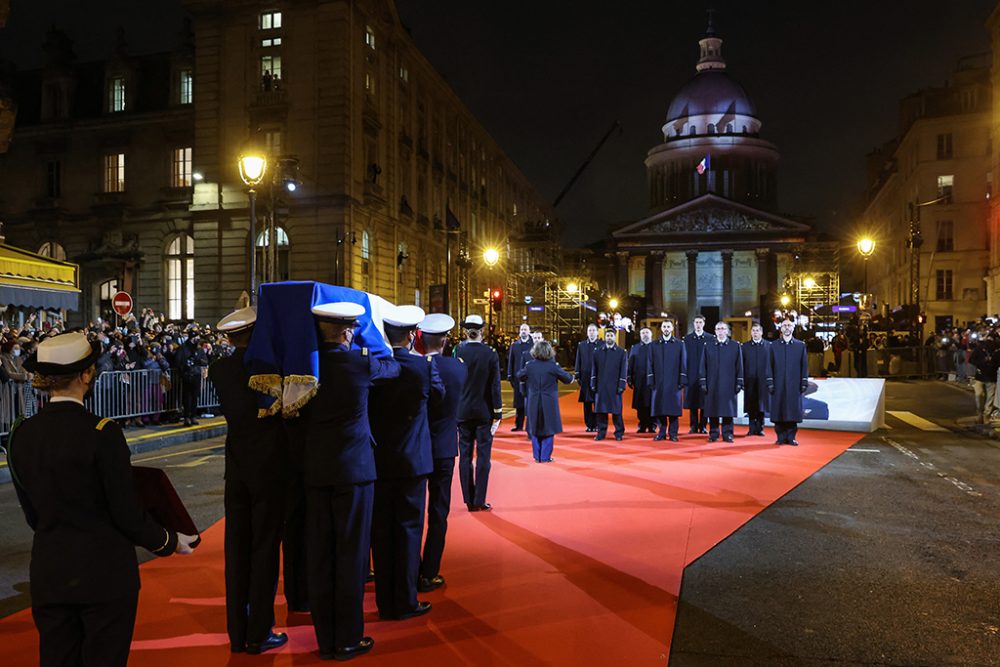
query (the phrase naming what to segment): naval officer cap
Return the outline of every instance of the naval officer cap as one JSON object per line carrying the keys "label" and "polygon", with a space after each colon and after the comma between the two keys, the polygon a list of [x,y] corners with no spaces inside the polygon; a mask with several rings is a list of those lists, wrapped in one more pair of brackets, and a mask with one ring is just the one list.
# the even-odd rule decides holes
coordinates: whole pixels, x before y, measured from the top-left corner
{"label": "naval officer cap", "polygon": [[82,372],[94,364],[101,352],[99,344],[88,341],[85,335],[81,332],[69,332],[45,339],[38,346],[37,350],[24,363],[23,368],[29,372],[52,376],[71,375]]}
{"label": "naval officer cap", "polygon": [[243,331],[255,324],[257,315],[254,307],[246,307],[235,311],[229,314],[220,320],[216,326],[217,330],[227,333],[235,333]]}
{"label": "naval officer cap", "polygon": [[393,327],[405,329],[413,329],[425,319],[425,312],[420,307],[413,305],[405,305],[403,306],[394,306],[382,315],[383,324]]}
{"label": "naval officer cap", "polygon": [[447,314],[439,313],[430,313],[418,325],[421,331],[427,334],[434,335],[449,333],[455,326],[455,320]]}
{"label": "naval officer cap", "polygon": [[313,315],[324,320],[340,324],[354,324],[357,318],[366,312],[363,305],[351,302],[329,302],[331,303],[318,304],[312,307],[311,311]]}
{"label": "naval officer cap", "polygon": [[468,315],[463,322],[463,328],[468,329],[482,329],[485,323],[482,317],[478,315]]}

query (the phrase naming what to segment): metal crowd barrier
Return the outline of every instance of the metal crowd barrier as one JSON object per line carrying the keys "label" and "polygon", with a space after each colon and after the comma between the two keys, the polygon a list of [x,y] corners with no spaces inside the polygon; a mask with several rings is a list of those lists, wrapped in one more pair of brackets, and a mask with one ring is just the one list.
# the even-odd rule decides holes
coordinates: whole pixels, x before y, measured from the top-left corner
{"label": "metal crowd barrier", "polygon": [[[87,408],[98,416],[116,419],[125,419],[149,416],[182,409],[183,401],[184,383],[176,380],[176,373],[166,373],[159,370],[132,370],[100,373],[96,381],[91,395],[86,402]],[[10,382],[0,383],[0,435],[6,435],[14,421],[21,415],[32,416],[47,400],[46,392],[34,389],[28,383]],[[207,376],[201,376],[197,405],[199,410],[217,407],[219,403],[215,388]]]}
{"label": "metal crowd barrier", "polygon": [[824,371],[842,377],[897,378],[913,378],[946,376],[955,369],[952,352],[924,346],[912,347],[890,347],[878,349],[870,349],[865,352],[866,369],[859,362],[858,353],[851,351],[844,351],[841,355],[840,367],[836,368],[832,353],[808,353],[810,375],[815,376]]}

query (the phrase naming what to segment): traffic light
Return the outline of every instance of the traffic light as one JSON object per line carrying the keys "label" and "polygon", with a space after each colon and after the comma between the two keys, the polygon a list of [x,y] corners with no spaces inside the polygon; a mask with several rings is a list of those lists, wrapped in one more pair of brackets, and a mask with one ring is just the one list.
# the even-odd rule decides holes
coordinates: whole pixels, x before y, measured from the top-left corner
{"label": "traffic light", "polygon": [[917,317],[917,323],[921,325],[925,324],[927,320],[926,314],[924,312],[920,312]]}
{"label": "traffic light", "polygon": [[498,288],[493,288],[490,293],[490,303],[494,311],[498,312],[502,310],[503,300],[503,293],[502,289]]}

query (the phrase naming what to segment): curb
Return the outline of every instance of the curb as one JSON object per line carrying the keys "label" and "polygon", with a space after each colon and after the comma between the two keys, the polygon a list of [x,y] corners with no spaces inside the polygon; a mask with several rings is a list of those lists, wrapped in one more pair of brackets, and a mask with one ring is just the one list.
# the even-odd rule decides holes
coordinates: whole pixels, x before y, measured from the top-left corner
{"label": "curb", "polygon": [[[175,445],[198,441],[225,435],[227,429],[224,417],[204,421],[196,426],[172,428],[159,432],[141,434],[136,434],[130,437],[126,431],[126,440],[133,456]],[[10,473],[4,456],[0,464],[0,484],[5,484],[11,481]]]}

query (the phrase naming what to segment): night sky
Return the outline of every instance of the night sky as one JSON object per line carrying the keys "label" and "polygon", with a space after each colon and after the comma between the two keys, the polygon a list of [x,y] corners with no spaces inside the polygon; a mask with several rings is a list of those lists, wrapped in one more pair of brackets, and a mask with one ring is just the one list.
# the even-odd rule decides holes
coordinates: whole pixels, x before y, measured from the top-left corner
{"label": "night sky", "polygon": [[[717,9],[716,25],[730,74],[748,90],[763,122],[762,135],[777,145],[782,157],[779,168],[779,199],[782,212],[813,221],[821,230],[851,230],[864,186],[865,154],[897,134],[897,100],[922,88],[941,85],[951,77],[958,58],[990,49],[984,24],[997,0],[962,0],[958,2],[845,0],[823,3],[785,0],[689,2],[639,0],[593,5],[550,1],[469,2],[465,0],[398,0],[399,13],[420,49],[545,198],[553,200],[613,121],[621,120],[625,131],[610,140],[557,210],[577,244],[601,238],[609,226],[644,216],[647,205],[644,158],[649,148],[663,140],[660,131],[671,98],[693,74],[709,3]],[[125,25],[133,54],[168,49],[175,43],[183,15],[179,0],[106,0],[97,4],[78,0],[14,1],[8,27],[0,33],[0,57],[30,68],[40,64],[43,33],[52,22],[69,32],[81,61],[106,57],[113,45],[115,26]]]}

